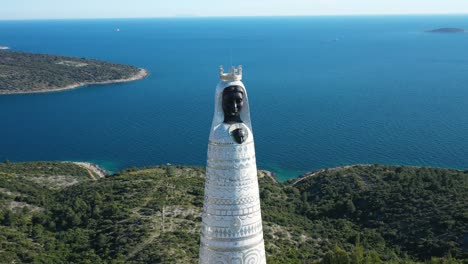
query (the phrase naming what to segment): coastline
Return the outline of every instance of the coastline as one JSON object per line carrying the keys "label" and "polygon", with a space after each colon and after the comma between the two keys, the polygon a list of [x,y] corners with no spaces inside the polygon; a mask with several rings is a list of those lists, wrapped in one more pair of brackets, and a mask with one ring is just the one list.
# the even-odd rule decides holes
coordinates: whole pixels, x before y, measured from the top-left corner
{"label": "coastline", "polygon": [[[84,168],[99,176],[99,178],[103,178],[107,175],[109,175],[109,173],[104,169],[93,163],[87,162],[69,162]],[[89,175],[94,178],[92,174]]]}
{"label": "coastline", "polygon": [[138,73],[135,75],[129,78],[113,80],[97,82],[84,82],[72,84],[67,86],[54,89],[53,88],[49,88],[40,90],[30,91],[0,91],[0,95],[19,94],[45,93],[52,92],[56,92],[74,89],[90,85],[100,85],[117,83],[121,83],[134,81],[139,80],[146,78],[149,74],[149,71],[143,68],[140,68]]}
{"label": "coastline", "polygon": [[[330,168],[324,168],[308,172],[298,176],[298,177],[290,179],[288,179],[292,181],[291,186],[295,186],[302,181],[315,176],[319,174],[324,172],[337,171],[346,169],[351,168],[355,166],[359,166],[368,167],[372,166],[372,164],[353,164],[351,165],[346,165]],[[409,167],[415,167],[413,166],[406,166]],[[397,166],[399,165],[395,165],[393,166]],[[391,166],[393,165],[388,165]]]}

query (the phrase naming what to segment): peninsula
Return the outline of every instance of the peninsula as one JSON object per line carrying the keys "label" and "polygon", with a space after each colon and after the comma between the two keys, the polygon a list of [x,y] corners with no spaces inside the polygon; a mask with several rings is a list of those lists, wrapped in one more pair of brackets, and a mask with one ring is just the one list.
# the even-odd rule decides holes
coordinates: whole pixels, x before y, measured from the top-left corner
{"label": "peninsula", "polygon": [[467,32],[463,29],[457,28],[437,28],[439,29],[428,30],[425,32],[434,33],[462,33]]}
{"label": "peninsula", "polygon": [[65,90],[95,84],[104,84],[126,82],[142,79],[148,75],[148,71],[144,69],[128,65],[119,64],[90,59],[44,54],[36,54],[30,53],[5,51],[0,50],[0,94],[9,94],[30,93],[49,92]]}

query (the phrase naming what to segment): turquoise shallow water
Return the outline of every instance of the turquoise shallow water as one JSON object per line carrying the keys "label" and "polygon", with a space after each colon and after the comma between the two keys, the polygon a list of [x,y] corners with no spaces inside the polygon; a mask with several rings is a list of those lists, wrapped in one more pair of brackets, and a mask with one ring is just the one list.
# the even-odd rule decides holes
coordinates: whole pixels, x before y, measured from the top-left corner
{"label": "turquoise shallow water", "polygon": [[446,27],[468,28],[468,16],[389,16],[384,17],[216,18],[107,20],[0,21],[0,45],[11,46],[14,50],[92,58],[130,64],[149,69],[151,74],[147,79],[131,83],[96,86],[56,93],[0,96],[0,160],[22,161],[33,160],[82,160],[95,162],[114,171],[127,167],[172,163],[177,164],[205,165],[206,147],[212,117],[214,89],[218,81],[218,65],[244,64],[244,84],[249,92],[259,168],[274,170],[282,180],[314,169],[358,163],[376,163],[432,166],[468,169],[468,34],[432,34],[422,32],[427,29]]}

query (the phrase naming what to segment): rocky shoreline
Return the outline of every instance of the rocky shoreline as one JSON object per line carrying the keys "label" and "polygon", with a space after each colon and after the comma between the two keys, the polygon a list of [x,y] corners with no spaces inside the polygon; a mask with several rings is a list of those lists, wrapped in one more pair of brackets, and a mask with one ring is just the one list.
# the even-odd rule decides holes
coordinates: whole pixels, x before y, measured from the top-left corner
{"label": "rocky shoreline", "polygon": [[87,162],[70,162],[72,163],[79,166],[84,168],[92,172],[97,175],[101,178],[103,178],[107,175],[109,175],[109,173],[104,169],[93,163]]}
{"label": "rocky shoreline", "polygon": [[149,71],[145,69],[141,68],[140,68],[139,72],[133,76],[129,78],[113,80],[97,82],[83,82],[69,85],[64,87],[52,88],[48,88],[39,90],[31,91],[0,91],[0,95],[15,94],[21,94],[40,93],[55,92],[69,90],[74,89],[85,86],[92,85],[99,85],[117,83],[121,83],[134,81],[146,78],[149,74]]}

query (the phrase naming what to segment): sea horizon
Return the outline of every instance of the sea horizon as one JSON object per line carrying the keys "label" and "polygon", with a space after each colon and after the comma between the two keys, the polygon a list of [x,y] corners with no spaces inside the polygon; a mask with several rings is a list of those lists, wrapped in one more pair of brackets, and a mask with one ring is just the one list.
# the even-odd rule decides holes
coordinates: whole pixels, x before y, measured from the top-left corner
{"label": "sea horizon", "polygon": [[242,16],[238,15],[226,16],[212,16],[190,15],[157,16],[153,17],[77,17],[49,18],[29,18],[7,19],[0,19],[0,22],[5,22],[12,21],[10,22],[31,21],[51,21],[96,20],[140,20],[163,19],[225,19],[262,18],[304,18],[327,17],[333,18],[336,17],[379,17],[383,18],[400,16],[404,17],[411,16],[460,16],[468,16],[468,13],[379,13],[358,13],[354,14],[322,14],[300,15],[246,15]]}

